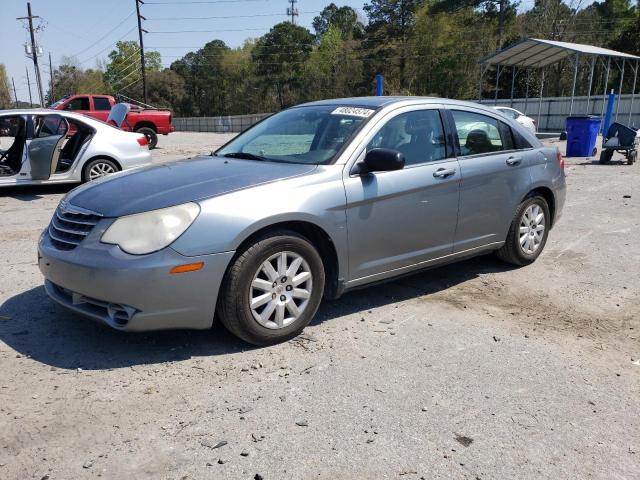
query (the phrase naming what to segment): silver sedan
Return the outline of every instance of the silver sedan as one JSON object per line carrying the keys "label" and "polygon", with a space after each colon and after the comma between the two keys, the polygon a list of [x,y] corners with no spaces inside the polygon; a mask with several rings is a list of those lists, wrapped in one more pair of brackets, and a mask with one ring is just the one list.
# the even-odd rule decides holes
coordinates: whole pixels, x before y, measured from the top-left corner
{"label": "silver sedan", "polygon": [[551,229],[560,216],[565,198],[564,162],[556,148],[546,148],[526,129],[493,109],[465,102],[430,98],[376,97],[321,101],[290,108],[264,120],[211,155],[133,172],[75,189],[61,203],[39,243],[39,264],[49,296],[69,309],[118,329],[130,331],[182,328],[209,329],[216,315],[232,333],[251,343],[263,345],[283,341],[297,335],[312,320],[323,298],[336,298],[348,290],[472,256],[494,252],[506,262],[521,266],[533,263],[542,252]]}
{"label": "silver sedan", "polygon": [[123,131],[105,123],[77,113],[37,109],[0,111],[0,187],[8,186],[62,183],[77,183],[90,181],[118,171],[148,165],[152,162],[147,139],[142,134]]}

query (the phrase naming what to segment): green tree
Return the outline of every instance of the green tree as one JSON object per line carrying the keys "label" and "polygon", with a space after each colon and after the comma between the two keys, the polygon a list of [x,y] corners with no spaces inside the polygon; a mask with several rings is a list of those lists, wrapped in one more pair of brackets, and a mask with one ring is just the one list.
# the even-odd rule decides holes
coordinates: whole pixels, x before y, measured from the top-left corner
{"label": "green tree", "polygon": [[397,75],[398,85],[398,93],[404,92],[407,83],[405,75],[409,42],[415,13],[418,7],[423,4],[425,0],[372,0],[363,7],[369,21],[367,28],[367,35],[364,46],[370,54],[368,60],[377,72],[368,72],[372,77],[374,73],[381,72],[386,73],[389,79],[393,81],[393,77]]}
{"label": "green tree", "polygon": [[222,64],[224,57],[230,49],[222,40],[214,40],[209,42],[201,49],[195,52],[189,52],[182,58],[172,63],[170,68],[184,78],[186,90],[190,98],[188,102],[184,104],[184,109],[190,111],[192,115],[220,115],[225,113],[228,94],[221,86],[224,79]]}
{"label": "green tree", "polygon": [[5,64],[0,64],[0,109],[6,109],[12,106],[12,97],[6,70]]}
{"label": "green tree", "polygon": [[640,6],[631,17],[630,20],[624,29],[609,43],[609,47],[621,51],[635,55],[640,57]]}
{"label": "green tree", "polygon": [[[493,51],[495,47],[493,34],[494,28],[493,22],[473,9],[462,9],[458,11],[433,13],[428,5],[417,11],[412,32],[413,36],[408,63],[409,91],[413,94],[442,96],[452,98],[473,98],[477,95],[478,60]],[[471,26],[475,33],[473,43],[467,40],[467,30]]]}
{"label": "green tree", "polygon": [[355,48],[356,42],[350,39],[345,39],[340,28],[331,23],[321,39],[320,43],[311,54],[305,66],[304,91],[305,91],[304,100],[311,100],[352,96],[357,95],[362,79],[362,63]]}
{"label": "green tree", "polygon": [[[116,43],[116,50],[111,51],[108,56],[109,59],[104,74],[104,80],[110,93],[115,94],[121,94],[135,98],[142,98],[142,75],[140,65],[140,50],[137,42],[133,41],[120,41]],[[161,70],[162,66],[160,53],[155,51],[145,51],[145,68],[146,72],[156,72]]]}
{"label": "green tree", "polygon": [[229,92],[226,103],[226,113],[231,115],[268,112],[276,110],[279,106],[271,99],[263,95],[259,86],[259,82],[256,77],[256,65],[252,60],[252,51],[256,43],[248,40],[242,47],[227,51],[224,56],[222,64],[223,86],[225,91]]}
{"label": "green tree", "polygon": [[183,104],[186,95],[184,79],[175,72],[169,69],[165,69],[160,71],[151,71],[147,76],[147,86],[149,103],[154,106],[162,108],[174,109],[175,110]]}
{"label": "green tree", "polygon": [[321,39],[331,25],[336,26],[345,38],[358,38],[362,36],[364,32],[364,26],[358,18],[357,12],[352,8],[348,6],[338,7],[333,3],[331,3],[321,11],[320,15],[315,17],[312,23],[317,38]]}
{"label": "green tree", "polygon": [[258,40],[252,54],[252,58],[256,65],[256,72],[262,83],[262,87],[265,93],[271,91],[271,84],[275,82],[275,88],[278,104],[282,108],[295,103],[300,96],[301,82],[304,70],[304,65],[311,53],[314,37],[307,29],[287,22],[283,22],[276,25],[266,34]]}
{"label": "green tree", "polygon": [[[85,93],[95,93],[97,94],[106,92],[106,87],[103,78],[103,72],[99,70],[88,69],[84,70],[74,65],[68,63],[64,63],[54,70],[53,78],[54,92],[58,98],[52,98],[51,91],[46,92],[47,103],[52,103],[66,95],[71,95]],[[72,62],[70,58],[65,61]]]}

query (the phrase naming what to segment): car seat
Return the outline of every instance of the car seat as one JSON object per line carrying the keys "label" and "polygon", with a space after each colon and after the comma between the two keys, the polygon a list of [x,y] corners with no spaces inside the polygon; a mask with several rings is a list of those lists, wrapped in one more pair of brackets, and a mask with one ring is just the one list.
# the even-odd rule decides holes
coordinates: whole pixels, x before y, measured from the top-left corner
{"label": "car seat", "polygon": [[411,137],[410,141],[399,146],[398,150],[404,154],[408,164],[434,160],[444,158],[445,156],[444,144],[441,137],[441,128],[435,122],[436,120],[431,112],[416,112],[408,115],[405,124],[405,133]]}
{"label": "car seat", "polygon": [[492,152],[494,148],[489,137],[488,133],[483,130],[478,129],[474,129],[469,132],[466,139],[465,146],[469,151],[469,154],[478,154]]}
{"label": "car seat", "polygon": [[13,143],[8,150],[3,153],[0,162],[4,174],[15,174],[22,168],[22,161],[26,139],[26,123],[23,117],[16,117],[17,123],[16,132]]}

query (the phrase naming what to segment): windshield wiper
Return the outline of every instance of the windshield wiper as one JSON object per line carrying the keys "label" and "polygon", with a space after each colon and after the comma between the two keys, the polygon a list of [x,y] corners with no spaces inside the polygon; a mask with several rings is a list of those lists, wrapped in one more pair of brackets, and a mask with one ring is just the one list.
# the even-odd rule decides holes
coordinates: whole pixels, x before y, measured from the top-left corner
{"label": "windshield wiper", "polygon": [[261,156],[246,152],[230,152],[232,153],[227,153],[222,156],[229,158],[233,158],[253,160],[265,161],[268,159],[266,158]]}

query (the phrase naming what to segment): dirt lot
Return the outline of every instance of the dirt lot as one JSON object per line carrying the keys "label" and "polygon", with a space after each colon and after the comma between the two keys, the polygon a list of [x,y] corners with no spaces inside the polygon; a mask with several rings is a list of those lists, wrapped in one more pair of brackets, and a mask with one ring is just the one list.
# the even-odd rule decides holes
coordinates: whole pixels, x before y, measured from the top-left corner
{"label": "dirt lot", "polygon": [[[439,479],[640,478],[640,254],[636,248],[640,219],[640,166],[599,165],[592,159],[568,159],[568,202],[539,262],[523,269],[508,269],[489,255],[349,294],[338,301],[323,305],[316,321],[298,339],[270,348],[252,348],[234,339],[219,326],[208,332],[170,332],[150,334],[121,334],[63,311],[46,298],[35,259],[36,240],[67,188],[6,189],[0,198],[0,391],[0,479],[164,478],[169,479],[360,479],[364,478]],[[166,160],[209,150],[224,141],[218,135],[180,133],[161,138],[156,157]]]}

